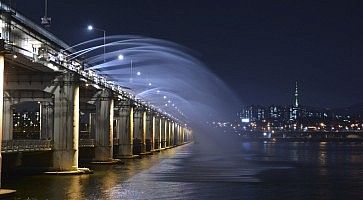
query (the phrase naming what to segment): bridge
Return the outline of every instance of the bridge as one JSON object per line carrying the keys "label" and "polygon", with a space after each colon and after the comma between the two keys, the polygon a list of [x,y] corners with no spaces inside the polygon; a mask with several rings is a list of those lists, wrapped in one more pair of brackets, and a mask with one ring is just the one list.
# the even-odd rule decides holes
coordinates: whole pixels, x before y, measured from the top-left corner
{"label": "bridge", "polygon": [[[138,154],[145,154],[149,152],[158,151],[191,142],[193,131],[182,122],[163,112],[144,101],[136,98],[132,91],[109,80],[95,71],[87,69],[87,63],[79,58],[71,60],[67,59],[72,52],[70,47],[50,33],[2,4],[0,15],[0,105],[1,154],[22,152],[47,151],[52,151],[52,169],[58,171],[78,171],[79,148],[94,148],[94,161],[106,162],[118,158],[131,157]],[[30,140],[22,138],[14,139],[14,108],[25,102],[35,102],[39,109],[39,138]],[[84,119],[87,126],[81,132],[80,127],[81,119]],[[118,150],[114,151],[116,145]]]}

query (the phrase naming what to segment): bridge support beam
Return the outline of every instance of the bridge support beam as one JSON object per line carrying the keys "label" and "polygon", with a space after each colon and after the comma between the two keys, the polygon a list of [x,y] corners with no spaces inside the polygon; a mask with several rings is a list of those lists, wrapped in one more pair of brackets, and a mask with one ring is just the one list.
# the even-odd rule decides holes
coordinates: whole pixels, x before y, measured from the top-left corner
{"label": "bridge support beam", "polygon": [[146,134],[146,138],[145,142],[146,146],[146,152],[150,152],[154,150],[154,146],[155,122],[155,118],[152,114],[151,112],[147,112],[146,115]]}
{"label": "bridge support beam", "polygon": [[176,128],[177,132],[177,138],[176,136],[177,140],[177,145],[180,145],[181,143],[181,127],[178,123],[177,125],[177,130]]}
{"label": "bridge support beam", "polygon": [[185,129],[186,128],[182,127],[182,144],[184,144],[186,142],[185,137]]}
{"label": "bridge support beam", "polygon": [[161,130],[160,126],[161,124],[161,120],[159,116],[156,116],[154,119],[154,149],[156,150],[160,150],[161,148]]}
{"label": "bridge support beam", "polygon": [[96,102],[96,122],[95,127],[96,125],[95,138],[95,161],[111,161],[113,158],[113,132],[114,110],[114,101],[112,97],[112,92],[105,90],[102,91],[100,96]]}
{"label": "bridge support beam", "polygon": [[172,145],[171,146],[172,142],[172,138],[171,140],[172,136],[171,138],[172,134],[171,133],[172,128],[171,123],[172,125],[171,121],[168,120],[167,127],[168,127],[168,131],[167,135],[168,133],[167,147],[171,147]]}
{"label": "bridge support beam", "polygon": [[175,146],[175,124],[173,121],[171,124],[171,139],[170,137],[171,143],[171,147]]}
{"label": "bridge support beam", "polygon": [[146,131],[145,127],[146,121],[145,122],[146,114],[142,109],[140,110],[135,110],[134,113],[134,149],[133,154],[138,155],[145,153],[145,131]]}
{"label": "bridge support beam", "polygon": [[133,155],[133,137],[134,139],[133,132],[134,134],[133,127],[133,118],[134,120],[133,113],[133,109],[132,105],[126,105],[128,106],[123,106],[119,111],[119,117],[120,119],[118,129],[118,134],[120,134],[116,137],[119,138],[119,151],[117,156],[121,158],[124,157],[132,157]]}
{"label": "bridge support beam", "polygon": [[165,149],[166,145],[165,147],[166,141],[166,120],[162,117],[160,120],[160,130],[161,134],[160,132],[161,136],[161,149]]}
{"label": "bridge support beam", "polygon": [[41,118],[40,129],[40,139],[51,140],[53,137],[54,117],[54,113],[53,106],[48,102],[41,102],[40,114]]}
{"label": "bridge support beam", "polygon": [[96,113],[89,113],[89,125],[88,130],[90,134],[90,138],[95,138],[96,136]]}
{"label": "bridge support beam", "polygon": [[[4,66],[5,64],[4,59],[4,55],[0,55],[0,141],[2,141],[3,133],[4,133],[3,126],[3,115],[4,97]],[[1,181],[2,163],[1,148],[1,144],[0,147],[0,189],[1,187]]]}
{"label": "bridge support beam", "polygon": [[12,101],[10,98],[12,97],[7,97],[9,98],[5,98],[3,102],[3,121],[2,119],[3,125],[3,135],[2,140],[12,140],[13,138],[13,114]]}
{"label": "bridge support beam", "polygon": [[55,98],[54,107],[54,143],[53,164],[53,168],[58,171],[78,171],[78,159],[79,123],[79,89],[78,78],[75,74],[68,73],[59,77],[57,81],[58,85],[56,87],[54,91]]}
{"label": "bridge support beam", "polygon": [[169,123],[168,119],[165,119],[164,123],[165,121],[165,148],[168,148],[169,146],[169,141],[170,137],[169,130]]}

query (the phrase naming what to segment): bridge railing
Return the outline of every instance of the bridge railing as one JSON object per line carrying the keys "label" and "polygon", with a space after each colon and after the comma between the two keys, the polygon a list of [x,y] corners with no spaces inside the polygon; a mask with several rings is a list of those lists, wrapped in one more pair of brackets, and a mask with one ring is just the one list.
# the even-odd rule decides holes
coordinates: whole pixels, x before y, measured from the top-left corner
{"label": "bridge railing", "polygon": [[79,147],[94,147],[95,145],[94,139],[80,139],[79,142]]}
{"label": "bridge railing", "polygon": [[4,153],[10,152],[14,152],[33,151],[47,151],[52,149],[52,144],[51,140],[4,140],[6,141],[2,141],[2,147],[1,152],[6,152]]}

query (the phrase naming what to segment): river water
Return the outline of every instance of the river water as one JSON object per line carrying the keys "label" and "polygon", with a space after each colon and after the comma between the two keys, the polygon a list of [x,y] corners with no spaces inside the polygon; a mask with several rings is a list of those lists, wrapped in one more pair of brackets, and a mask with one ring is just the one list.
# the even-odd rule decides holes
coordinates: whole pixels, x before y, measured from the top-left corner
{"label": "river water", "polygon": [[231,140],[207,139],[198,139],[193,143],[165,151],[140,159],[128,160],[124,165],[88,166],[96,172],[90,175],[72,176],[50,176],[42,175],[18,177],[14,179],[6,180],[4,187],[17,190],[16,199],[363,199],[363,142],[333,142],[329,143],[323,142],[244,142],[235,137]]}

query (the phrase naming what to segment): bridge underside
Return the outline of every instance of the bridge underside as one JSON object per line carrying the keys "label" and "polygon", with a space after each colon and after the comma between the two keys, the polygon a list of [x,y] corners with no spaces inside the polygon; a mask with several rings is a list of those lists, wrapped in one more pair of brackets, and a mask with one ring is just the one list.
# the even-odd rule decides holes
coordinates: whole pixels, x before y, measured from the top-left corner
{"label": "bridge underside", "polygon": [[[95,86],[81,79],[79,75],[68,71],[54,71],[50,69],[19,56],[15,59],[10,55],[4,55],[4,59],[3,110],[3,123],[2,153],[19,153],[37,151],[51,151],[52,157],[52,169],[60,171],[78,170],[79,148],[92,148],[93,161],[109,161],[115,158],[123,158],[143,154],[168,148],[188,142],[186,135],[191,133],[175,122],[138,104],[137,102],[115,94],[109,90]],[[34,134],[29,137],[28,129],[23,130],[19,125],[19,113],[24,113],[24,110],[32,110],[36,112],[38,122],[37,127],[33,127]],[[27,143],[32,143],[32,147]]]}

